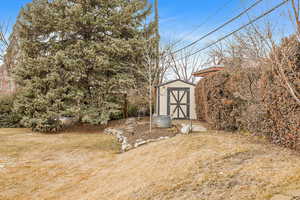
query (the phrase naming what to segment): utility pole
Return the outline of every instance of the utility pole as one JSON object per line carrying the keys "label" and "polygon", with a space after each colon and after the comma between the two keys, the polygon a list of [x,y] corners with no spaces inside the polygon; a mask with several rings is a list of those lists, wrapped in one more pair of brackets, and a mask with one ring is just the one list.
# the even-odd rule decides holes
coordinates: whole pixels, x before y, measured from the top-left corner
{"label": "utility pole", "polygon": [[160,60],[159,59],[160,55],[159,57],[160,51],[159,47],[160,41],[159,26],[159,17],[158,4],[158,0],[155,0],[155,21],[156,27],[155,25],[156,31],[155,29],[156,35],[156,58],[157,56],[156,62],[156,66],[158,70]]}
{"label": "utility pole", "polygon": [[[155,55],[156,53],[155,60],[155,69],[157,69],[153,71],[156,73],[158,71],[160,62],[159,58],[160,56],[160,51],[159,46],[160,42],[159,27],[159,21],[158,4],[158,0],[155,0],[155,22]],[[154,96],[153,94],[153,86],[156,85],[157,85],[156,76],[158,76],[158,74],[154,74],[154,80],[152,80],[152,76],[153,76],[151,68],[153,69],[153,66],[149,66],[150,75],[149,77],[150,89],[149,87],[150,99],[150,135],[152,132],[152,101],[153,95],[155,98],[153,99],[156,99],[156,91]],[[157,106],[156,104],[155,107]]]}

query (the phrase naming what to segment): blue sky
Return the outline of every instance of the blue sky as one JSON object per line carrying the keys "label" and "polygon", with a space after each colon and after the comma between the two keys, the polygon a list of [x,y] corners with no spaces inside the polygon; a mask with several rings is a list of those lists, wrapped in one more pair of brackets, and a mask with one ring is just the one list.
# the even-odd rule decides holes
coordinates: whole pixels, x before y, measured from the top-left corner
{"label": "blue sky", "polygon": [[[198,38],[237,14],[247,7],[255,2],[255,0],[159,0],[160,24],[160,30],[163,42],[174,41],[184,38],[182,45]],[[0,21],[10,20],[13,25],[21,7],[31,0],[5,0],[1,2],[0,13]],[[289,34],[291,31],[291,26],[289,22],[287,11],[288,9],[288,4],[267,17],[261,21],[269,20],[273,21],[279,28],[283,30],[284,34]],[[198,45],[203,45],[208,42],[216,39],[240,26],[248,21],[248,17],[244,16],[239,20],[225,27],[222,31],[212,35],[201,43]],[[282,1],[283,0],[266,0],[248,13],[252,17],[256,16]],[[197,30],[192,34],[186,35],[195,29]],[[209,16],[212,16],[209,21],[205,21]],[[221,12],[214,14],[218,8]],[[201,23],[203,24],[200,28],[196,29]]]}
{"label": "blue sky", "polygon": [[1,21],[5,20],[9,20],[13,22],[14,22],[16,18],[18,15],[20,8],[26,4],[27,3],[32,1],[29,0],[5,0],[1,2],[0,11],[0,19]]}
{"label": "blue sky", "polygon": [[[189,42],[198,38],[207,33],[231,18],[239,14],[243,10],[253,4],[257,0],[182,0],[160,0],[160,30],[163,40],[170,40],[175,41],[179,38],[185,38],[185,42]],[[289,3],[256,23],[264,23],[269,20],[282,32],[277,34],[287,35],[291,33],[292,29],[288,15]],[[214,34],[202,42],[200,45],[219,38],[224,35],[234,30],[249,21],[247,14],[238,20],[227,26],[221,31]],[[253,9],[248,13],[252,19],[281,2],[283,0],[266,0]],[[193,31],[193,34],[187,34]],[[215,14],[218,9],[219,13]],[[206,19],[210,17],[208,21]],[[202,23],[203,25],[199,27]]]}

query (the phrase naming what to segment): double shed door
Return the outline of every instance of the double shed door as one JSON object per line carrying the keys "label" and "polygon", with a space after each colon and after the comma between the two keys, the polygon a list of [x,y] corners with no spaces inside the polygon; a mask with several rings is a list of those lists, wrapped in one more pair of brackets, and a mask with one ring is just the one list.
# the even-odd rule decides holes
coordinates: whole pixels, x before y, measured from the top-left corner
{"label": "double shed door", "polygon": [[179,119],[181,120],[186,119],[190,119],[190,88],[168,88],[167,101],[167,114],[173,118],[174,119]]}

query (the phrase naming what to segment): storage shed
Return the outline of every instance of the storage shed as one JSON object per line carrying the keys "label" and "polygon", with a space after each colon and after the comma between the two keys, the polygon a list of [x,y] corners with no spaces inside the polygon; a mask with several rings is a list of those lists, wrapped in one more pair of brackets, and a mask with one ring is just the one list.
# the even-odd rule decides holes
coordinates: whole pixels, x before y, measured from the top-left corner
{"label": "storage shed", "polygon": [[156,98],[156,115],[169,115],[173,119],[178,119],[182,120],[191,119],[196,119],[195,96],[195,84],[191,83],[179,79],[164,83],[160,85],[156,86],[157,97]]}

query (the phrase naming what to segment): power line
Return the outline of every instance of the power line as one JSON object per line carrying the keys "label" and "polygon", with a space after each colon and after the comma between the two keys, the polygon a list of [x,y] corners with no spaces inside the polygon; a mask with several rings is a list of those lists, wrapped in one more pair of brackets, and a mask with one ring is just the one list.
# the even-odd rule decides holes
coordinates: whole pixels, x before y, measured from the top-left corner
{"label": "power line", "polygon": [[200,41],[204,39],[210,35],[218,31],[227,25],[244,15],[246,13],[253,8],[263,1],[264,0],[259,0],[257,1],[245,10],[241,12],[241,13],[236,16],[232,18],[228,21],[215,29],[212,31],[211,31],[195,41],[186,46],[179,49],[171,53],[173,54],[177,53],[187,48],[192,46]]}
{"label": "power line", "polygon": [[184,57],[177,60],[177,61],[180,60],[187,58],[196,54],[207,49],[230,36],[234,34],[248,26],[258,20],[264,17],[274,11],[288,2],[290,0],[285,0],[276,6],[259,16],[252,20],[251,21],[232,32],[219,39],[203,48],[200,49],[195,52]]}
{"label": "power line", "polygon": [[196,31],[198,30],[207,23],[210,19],[214,17],[223,9],[229,5],[229,3],[230,3],[234,0],[229,0],[220,7],[212,14],[210,15],[206,18],[205,19],[204,21],[193,30],[188,33],[180,39],[176,41],[173,45],[174,46],[175,46],[181,42],[186,38]]}

